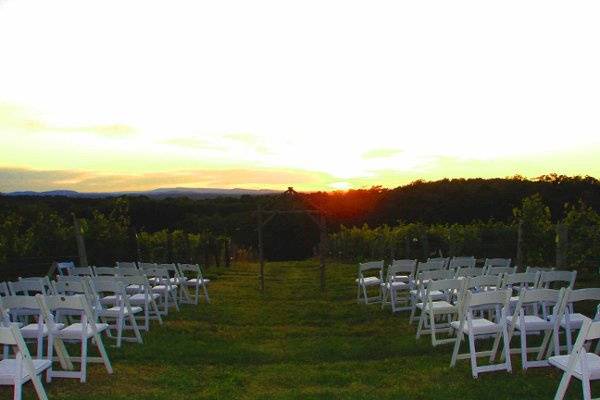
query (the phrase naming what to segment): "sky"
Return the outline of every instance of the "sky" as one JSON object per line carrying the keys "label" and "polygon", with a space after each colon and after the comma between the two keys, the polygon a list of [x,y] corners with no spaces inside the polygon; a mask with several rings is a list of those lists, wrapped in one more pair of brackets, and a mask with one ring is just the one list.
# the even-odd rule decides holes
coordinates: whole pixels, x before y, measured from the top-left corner
{"label": "sky", "polygon": [[85,191],[145,190],[162,187],[191,187],[332,190],[375,186],[394,187],[419,179],[525,176],[531,178],[550,173],[600,176],[600,1],[362,1],[344,0],[260,1],[0,0],[0,191],[66,189]]}

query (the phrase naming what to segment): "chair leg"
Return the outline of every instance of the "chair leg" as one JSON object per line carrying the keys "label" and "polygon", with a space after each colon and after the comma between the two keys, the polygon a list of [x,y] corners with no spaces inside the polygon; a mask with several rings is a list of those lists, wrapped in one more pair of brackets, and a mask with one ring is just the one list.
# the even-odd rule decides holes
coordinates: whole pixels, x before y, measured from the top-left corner
{"label": "chair leg", "polygon": [[48,400],[45,390],[38,374],[33,374],[31,377],[31,381],[33,385],[39,400]]}
{"label": "chair leg", "polygon": [[508,372],[512,372],[512,363],[510,355],[510,340],[508,334],[506,325],[504,325],[502,329],[502,335],[504,344],[504,348],[505,364]]}
{"label": "chair leg", "polygon": [[424,322],[425,318],[425,312],[426,311],[422,310],[419,320],[418,326],[417,328],[416,339],[419,339],[420,337]]}
{"label": "chair leg", "polygon": [[363,292],[364,298],[365,305],[366,304],[368,304],[368,295],[367,290],[365,285],[362,285]]}
{"label": "chair leg", "polygon": [[567,390],[572,376],[570,372],[565,371],[562,377],[558,388],[556,393],[555,394],[554,400],[562,400]]}
{"label": "chair leg", "polygon": [[528,366],[528,362],[526,337],[526,333],[525,329],[521,329],[523,330],[520,330],[520,341],[522,365],[523,370],[527,370]]}
{"label": "chair leg", "polygon": [[429,312],[430,325],[431,337],[432,346],[437,346],[436,329],[435,315],[432,308]]}
{"label": "chair leg", "polygon": [[470,360],[471,362],[472,374],[474,378],[478,378],[478,373],[477,360],[475,342],[474,337],[475,336],[471,333],[468,334],[469,344]]}
{"label": "chair leg", "polygon": [[20,382],[15,382],[14,387],[14,394],[13,399],[16,400],[21,400],[22,396],[22,383]]}
{"label": "chair leg", "polygon": [[461,343],[464,337],[464,334],[460,328],[458,332],[457,330],[457,337],[455,342],[450,366],[453,367],[455,366],[460,348]]}
{"label": "chair leg", "polygon": [[81,373],[80,380],[81,384],[86,382],[87,368],[87,345],[88,339],[85,337],[83,337],[81,343],[81,362],[80,369]]}
{"label": "chair leg", "polygon": [[134,332],[134,334],[138,343],[143,343],[139,328],[136,321],[135,316],[133,313],[129,313],[128,317],[130,322],[130,326],[131,326]]}
{"label": "chair leg", "polygon": [[123,316],[119,315],[121,316],[117,317],[117,342],[116,346],[119,347],[121,347],[122,339],[123,325],[124,321],[123,320]]}
{"label": "chair leg", "polygon": [[572,351],[572,332],[570,326],[566,325],[565,328],[565,332],[567,345],[568,353],[569,355]]}
{"label": "chair leg", "polygon": [[113,370],[109,359],[102,341],[100,335],[96,334],[94,337],[96,345],[104,364],[106,369],[109,374],[113,374]]}

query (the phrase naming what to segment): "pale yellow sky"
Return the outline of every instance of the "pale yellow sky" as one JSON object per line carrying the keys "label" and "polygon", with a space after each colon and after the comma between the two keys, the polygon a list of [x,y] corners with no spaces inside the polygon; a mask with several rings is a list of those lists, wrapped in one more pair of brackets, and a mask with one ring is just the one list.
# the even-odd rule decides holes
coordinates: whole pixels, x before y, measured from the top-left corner
{"label": "pale yellow sky", "polygon": [[86,191],[137,190],[177,186],[204,187],[285,188],[290,185],[302,190],[399,185],[418,179],[457,177],[538,176],[549,172],[600,176],[600,74],[600,23],[600,2],[514,1],[501,2],[463,1],[400,2],[396,1],[194,1],[0,0],[0,191],[66,189]]}

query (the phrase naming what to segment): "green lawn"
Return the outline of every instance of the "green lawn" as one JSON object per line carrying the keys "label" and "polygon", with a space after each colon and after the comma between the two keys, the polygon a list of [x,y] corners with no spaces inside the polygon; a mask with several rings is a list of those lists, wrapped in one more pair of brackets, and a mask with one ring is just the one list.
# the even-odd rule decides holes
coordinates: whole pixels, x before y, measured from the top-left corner
{"label": "green lawn", "polygon": [[[265,294],[257,292],[257,264],[237,265],[228,270],[209,271],[214,279],[210,288],[212,305],[184,306],[181,312],[170,314],[164,326],[154,325],[150,333],[144,335],[144,345],[125,343],[121,350],[109,346],[113,343],[105,339],[115,372],[110,377],[100,365],[91,367],[86,385],[74,380],[56,379],[46,386],[50,399],[189,399],[539,399],[552,399],[561,376],[552,368],[531,369],[525,374],[517,357],[513,357],[513,373],[500,372],[484,373],[477,380],[472,378],[468,361],[462,359],[456,368],[450,368],[451,344],[432,348],[428,336],[415,341],[415,327],[408,325],[406,313],[394,316],[389,310],[382,311],[379,305],[360,305],[356,303],[354,281],[356,270],[354,265],[338,264],[327,266],[328,288],[326,296],[318,290],[318,271],[316,262],[268,263]],[[572,382],[569,398],[581,398],[580,383]],[[13,393],[2,388],[0,398],[9,398]],[[29,383],[25,398],[35,398]],[[591,391],[600,392],[597,385]]]}

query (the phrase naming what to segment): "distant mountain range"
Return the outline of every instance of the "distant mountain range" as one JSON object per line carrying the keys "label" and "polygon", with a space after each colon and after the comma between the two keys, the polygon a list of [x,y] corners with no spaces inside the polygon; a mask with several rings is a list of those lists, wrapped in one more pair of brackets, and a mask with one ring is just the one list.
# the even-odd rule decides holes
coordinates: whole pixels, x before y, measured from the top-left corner
{"label": "distant mountain range", "polygon": [[283,192],[264,189],[252,190],[254,189],[241,189],[237,188],[231,189],[209,188],[159,188],[147,191],[131,191],[109,192],[80,192],[69,190],[56,190],[39,192],[33,191],[18,191],[3,194],[10,196],[58,196],[76,198],[102,198],[124,196],[145,196],[154,198],[185,197],[200,199],[222,197],[239,197],[243,195],[267,195]]}

